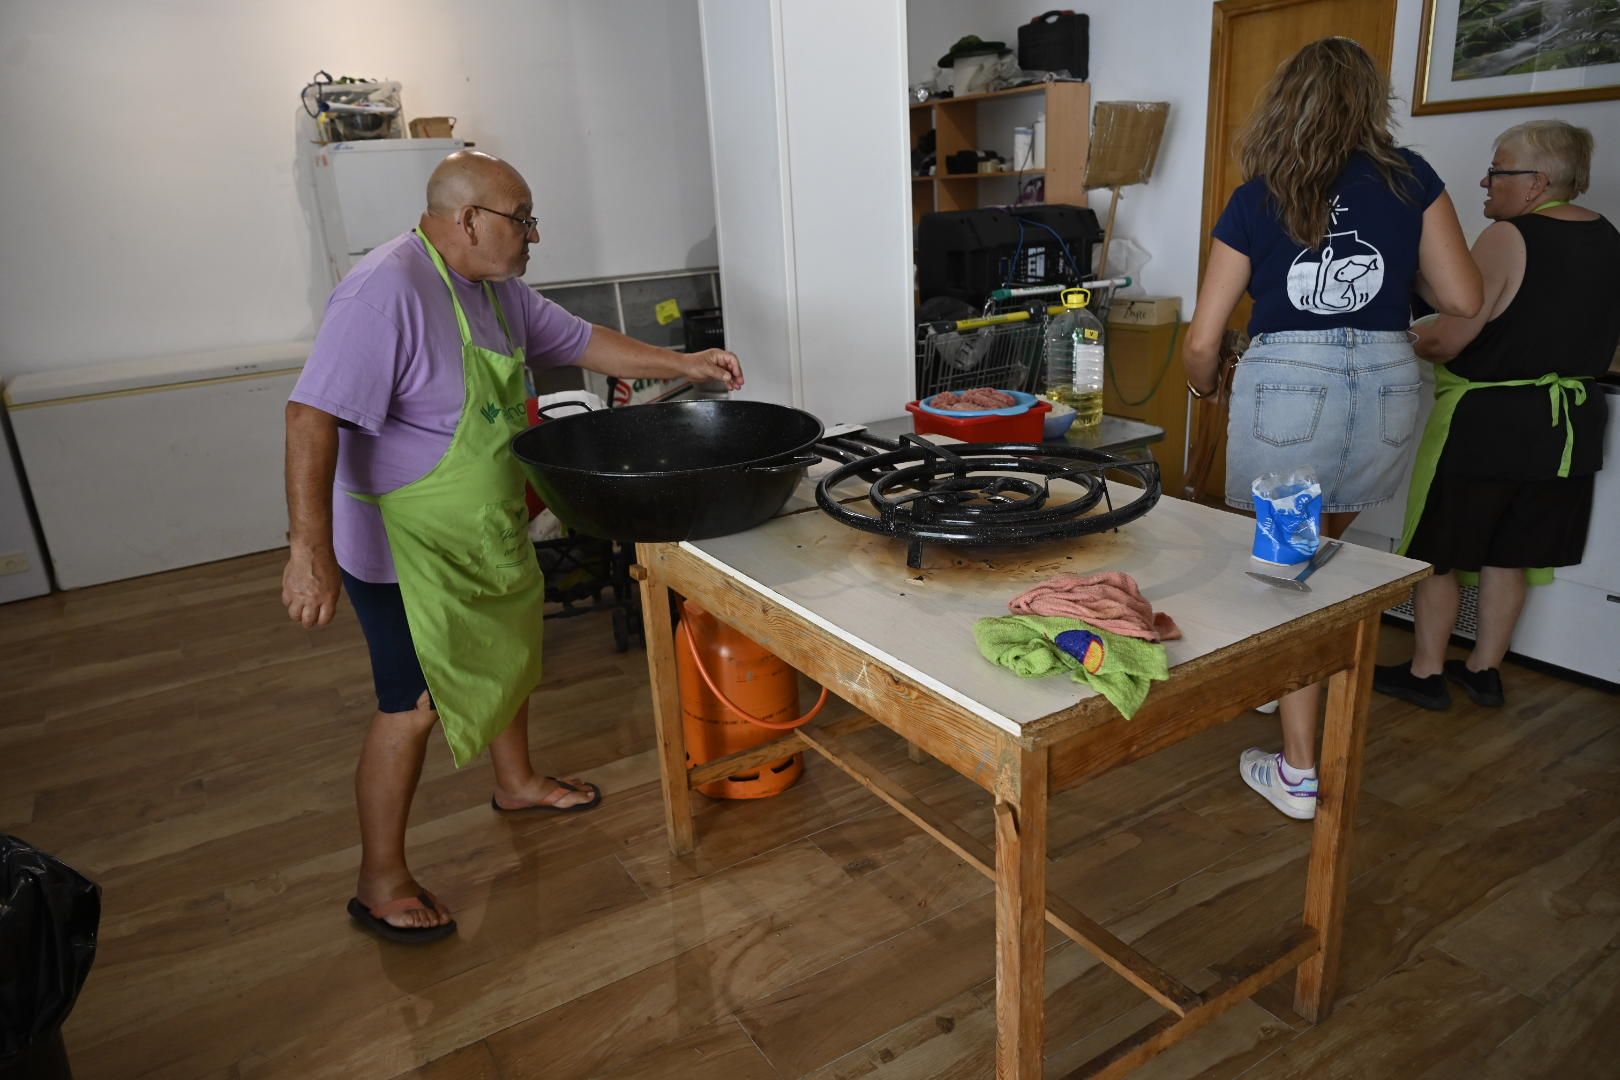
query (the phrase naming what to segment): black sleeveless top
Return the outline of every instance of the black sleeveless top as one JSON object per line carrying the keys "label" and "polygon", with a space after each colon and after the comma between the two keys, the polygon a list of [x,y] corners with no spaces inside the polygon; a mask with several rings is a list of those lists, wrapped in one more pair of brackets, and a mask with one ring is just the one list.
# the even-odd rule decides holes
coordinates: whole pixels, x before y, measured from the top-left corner
{"label": "black sleeveless top", "polygon": [[[1476,383],[1534,378],[1553,372],[1563,376],[1598,376],[1608,369],[1620,338],[1620,233],[1605,219],[1567,221],[1532,213],[1506,220],[1521,232],[1527,254],[1523,280],[1513,299],[1448,366],[1456,374]],[[1485,387],[1464,393],[1458,404],[1438,470],[1447,474],[1509,480],[1555,477],[1567,437],[1563,421],[1553,426],[1548,387]],[[1567,395],[1575,436],[1570,476],[1588,475],[1600,469],[1607,410],[1604,392],[1589,382],[1586,403],[1575,407],[1573,393]]]}

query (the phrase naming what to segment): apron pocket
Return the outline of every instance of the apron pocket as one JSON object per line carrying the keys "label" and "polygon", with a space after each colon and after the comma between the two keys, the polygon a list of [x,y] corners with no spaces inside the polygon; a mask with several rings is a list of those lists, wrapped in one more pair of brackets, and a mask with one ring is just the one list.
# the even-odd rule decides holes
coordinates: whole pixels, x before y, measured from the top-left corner
{"label": "apron pocket", "polygon": [[534,548],[527,536],[527,510],[523,497],[484,504],[478,512],[478,527],[483,565],[490,581],[503,585],[522,585],[528,583],[539,570]]}
{"label": "apron pocket", "polygon": [[1274,385],[1257,385],[1255,392],[1254,437],[1273,446],[1286,446],[1308,442],[1313,438],[1324,407],[1327,391],[1325,387]]}
{"label": "apron pocket", "polygon": [[1379,393],[1379,403],[1382,442],[1391,447],[1403,447],[1409,442],[1416,428],[1422,383],[1406,385],[1381,387]]}

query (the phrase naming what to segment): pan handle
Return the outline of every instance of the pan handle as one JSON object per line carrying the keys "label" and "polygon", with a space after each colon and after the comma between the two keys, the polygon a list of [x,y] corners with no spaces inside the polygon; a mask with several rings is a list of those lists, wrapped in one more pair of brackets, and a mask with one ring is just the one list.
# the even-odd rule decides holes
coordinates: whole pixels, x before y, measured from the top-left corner
{"label": "pan handle", "polygon": [[585,412],[595,411],[582,401],[570,400],[555,403],[537,408],[537,415],[545,419],[550,419],[551,411],[570,406],[576,407]]}
{"label": "pan handle", "polygon": [[747,466],[744,471],[751,474],[759,474],[778,475],[815,465],[822,459],[816,455],[803,455],[777,464],[767,465]]}

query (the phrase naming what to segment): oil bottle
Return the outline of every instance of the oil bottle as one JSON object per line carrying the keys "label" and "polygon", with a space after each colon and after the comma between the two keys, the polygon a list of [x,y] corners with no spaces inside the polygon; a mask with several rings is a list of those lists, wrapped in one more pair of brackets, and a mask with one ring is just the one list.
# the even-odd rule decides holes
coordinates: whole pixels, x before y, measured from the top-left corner
{"label": "oil bottle", "polygon": [[1046,373],[1045,397],[1052,401],[1070,406],[1076,410],[1075,429],[1093,428],[1100,422],[1103,411],[1103,387],[1105,347],[1103,323],[1089,310],[1090,290],[1075,288],[1062,292],[1062,310],[1051,318],[1046,331],[1044,345]]}

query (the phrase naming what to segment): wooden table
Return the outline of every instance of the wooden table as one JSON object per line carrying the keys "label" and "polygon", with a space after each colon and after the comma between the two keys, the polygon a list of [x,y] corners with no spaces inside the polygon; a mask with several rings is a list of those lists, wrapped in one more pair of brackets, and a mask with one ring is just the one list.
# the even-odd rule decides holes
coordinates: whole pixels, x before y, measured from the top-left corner
{"label": "wooden table", "polygon": [[[1274,589],[1247,577],[1253,520],[1170,498],[1123,530],[1025,549],[926,549],[924,570],[907,570],[903,543],[854,530],[805,505],[801,492],[783,515],[747,533],[691,543],[640,545],[638,553],[668,835],[675,854],[694,850],[691,788],[806,747],[821,754],[996,882],[997,1075],[1006,1078],[1042,1077],[1044,926],[1048,921],[1165,1009],[1166,1017],[1093,1059],[1074,1076],[1111,1077],[1123,1074],[1296,968],[1295,1009],[1313,1022],[1326,1016],[1332,1002],[1379,617],[1429,571],[1426,564],[1349,545],[1312,580],[1309,594]],[[1276,955],[1200,994],[1045,888],[1049,796],[1180,741],[1290,690],[1328,679],[1318,801],[1301,928]],[[690,598],[862,711],[855,723],[879,722],[984,788],[994,796],[995,852],[944,819],[838,739],[851,725],[803,728],[760,748],[687,769],[668,592]],[[1129,722],[1099,695],[1066,679],[1022,680],[980,657],[970,631],[976,618],[1005,613],[1009,598],[1057,572],[1085,573],[1113,568],[1132,574],[1156,609],[1173,615],[1186,636],[1167,645],[1172,672]]]}

